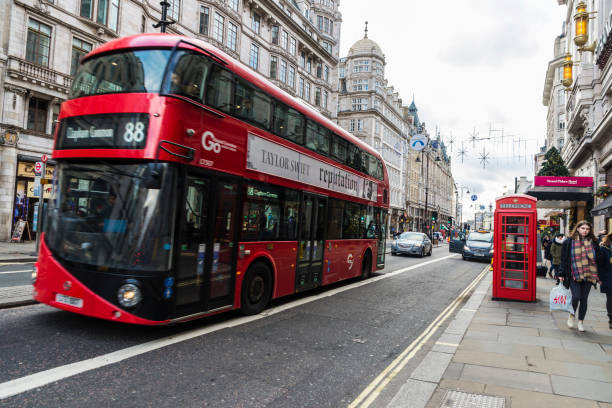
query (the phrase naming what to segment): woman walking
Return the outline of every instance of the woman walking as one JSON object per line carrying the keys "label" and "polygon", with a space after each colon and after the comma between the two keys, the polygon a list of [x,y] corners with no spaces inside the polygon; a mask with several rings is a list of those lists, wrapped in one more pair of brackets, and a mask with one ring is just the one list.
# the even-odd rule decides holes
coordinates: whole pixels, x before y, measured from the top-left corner
{"label": "woman walking", "polygon": [[596,284],[599,280],[597,266],[597,258],[598,242],[593,233],[592,225],[588,222],[583,220],[577,223],[569,238],[565,240],[562,246],[562,256],[559,276],[565,287],[569,287],[572,294],[572,304],[575,313],[570,315],[567,322],[568,327],[573,328],[575,321],[574,314],[578,313],[577,329],[582,332],[585,331],[583,323],[587,310],[588,297],[592,286]]}
{"label": "woman walking", "polygon": [[612,232],[609,232],[603,239],[597,254],[597,260],[599,277],[601,284],[600,288],[601,292],[606,294],[607,299],[606,304],[607,312],[609,320],[609,328],[612,329],[612,258],[612,251],[611,247],[612,243]]}
{"label": "woman walking", "polygon": [[549,272],[552,278],[556,278],[558,285],[559,281],[559,272],[561,261],[562,249],[562,245],[564,241],[565,237],[562,233],[558,233],[552,242],[550,246],[550,254],[552,259],[551,261],[552,265]]}

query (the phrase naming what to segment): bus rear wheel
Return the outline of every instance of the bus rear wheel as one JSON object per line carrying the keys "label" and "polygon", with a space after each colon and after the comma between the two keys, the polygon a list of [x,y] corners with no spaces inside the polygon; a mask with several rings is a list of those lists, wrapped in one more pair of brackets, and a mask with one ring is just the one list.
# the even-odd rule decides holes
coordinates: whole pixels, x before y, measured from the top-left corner
{"label": "bus rear wheel", "polygon": [[372,259],[371,252],[367,251],[364,256],[362,264],[362,276],[361,274],[362,279],[365,279],[371,276],[372,263]]}
{"label": "bus rear wheel", "polygon": [[248,270],[242,283],[241,296],[241,312],[246,315],[252,315],[260,313],[266,306],[270,299],[272,288],[271,272],[268,266],[262,262],[255,262]]}

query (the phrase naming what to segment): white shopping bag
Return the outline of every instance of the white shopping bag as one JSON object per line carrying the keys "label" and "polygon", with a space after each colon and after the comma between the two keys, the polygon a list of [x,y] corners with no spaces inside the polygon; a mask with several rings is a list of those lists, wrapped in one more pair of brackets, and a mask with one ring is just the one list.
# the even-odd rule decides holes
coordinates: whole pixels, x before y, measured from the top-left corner
{"label": "white shopping bag", "polygon": [[560,284],[552,288],[549,299],[550,309],[552,311],[556,310],[560,311],[564,311],[573,314],[574,312],[572,305],[572,299],[571,290],[567,289],[561,284]]}

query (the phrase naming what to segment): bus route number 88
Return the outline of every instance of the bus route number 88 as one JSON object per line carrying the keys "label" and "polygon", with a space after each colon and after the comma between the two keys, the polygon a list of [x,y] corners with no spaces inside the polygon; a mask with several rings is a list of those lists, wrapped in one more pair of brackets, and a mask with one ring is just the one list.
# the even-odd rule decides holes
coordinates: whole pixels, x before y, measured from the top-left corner
{"label": "bus route number 88", "polygon": [[134,142],[138,143],[143,141],[145,136],[144,131],[145,126],[143,122],[137,121],[136,123],[128,122],[125,126],[125,130],[123,136],[123,138],[126,143],[130,143]]}

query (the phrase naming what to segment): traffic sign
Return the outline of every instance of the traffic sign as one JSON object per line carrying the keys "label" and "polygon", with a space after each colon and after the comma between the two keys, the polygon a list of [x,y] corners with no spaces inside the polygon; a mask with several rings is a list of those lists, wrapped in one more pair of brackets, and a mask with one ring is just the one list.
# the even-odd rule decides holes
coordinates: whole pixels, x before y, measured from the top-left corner
{"label": "traffic sign", "polygon": [[35,175],[37,176],[41,176],[43,173],[43,169],[44,163],[42,162],[37,162],[36,161],[34,171],[35,169]]}
{"label": "traffic sign", "polygon": [[42,154],[41,159],[42,163],[46,163],[48,159],[48,156],[46,154]]}
{"label": "traffic sign", "polygon": [[410,140],[410,146],[413,150],[417,151],[421,151],[422,150],[426,147],[428,143],[428,139],[425,135],[421,134],[415,134]]}
{"label": "traffic sign", "polygon": [[476,201],[477,199],[477,195],[472,195],[471,198],[472,201]]}

